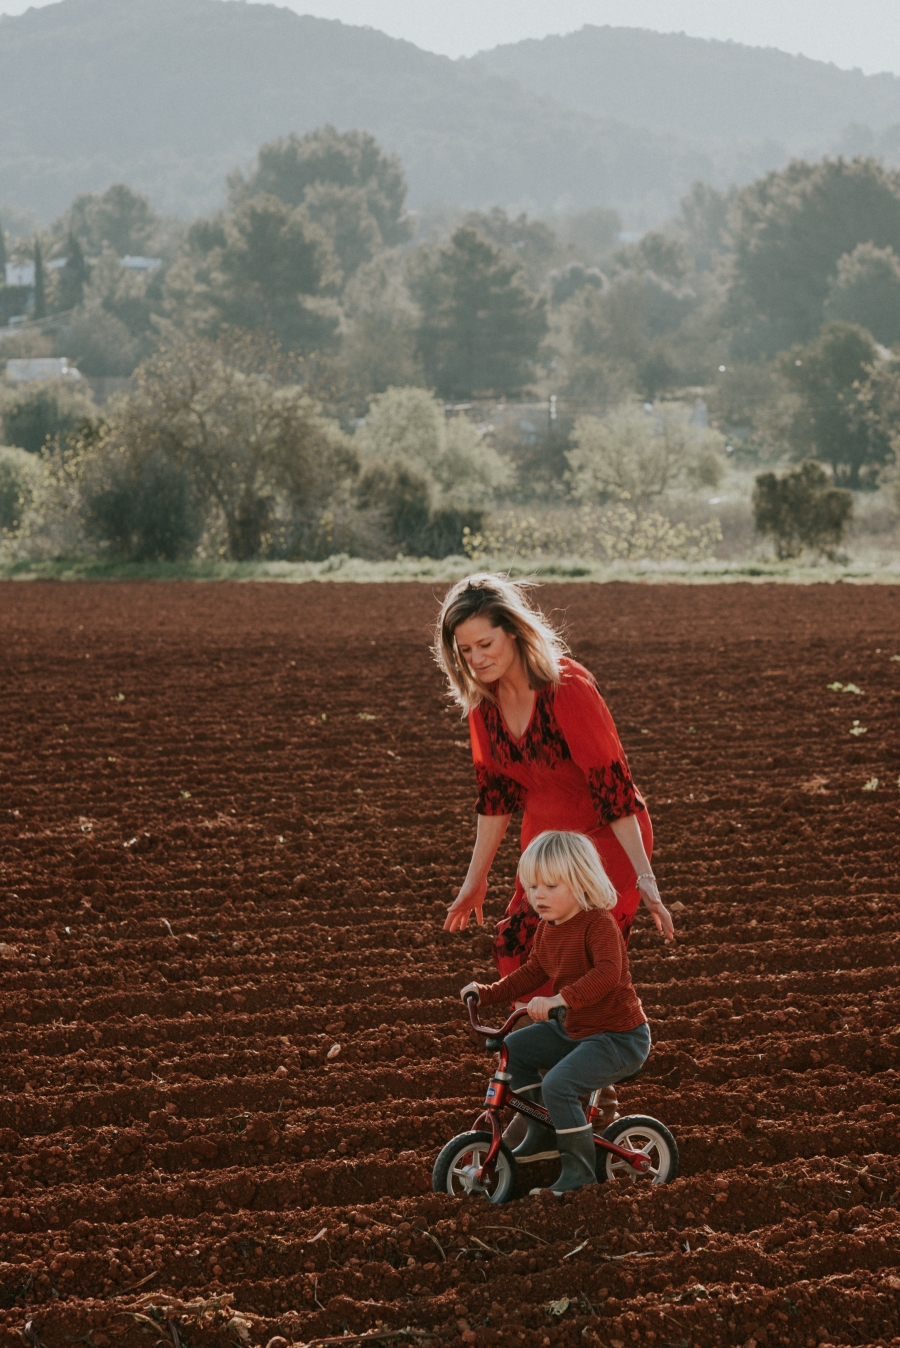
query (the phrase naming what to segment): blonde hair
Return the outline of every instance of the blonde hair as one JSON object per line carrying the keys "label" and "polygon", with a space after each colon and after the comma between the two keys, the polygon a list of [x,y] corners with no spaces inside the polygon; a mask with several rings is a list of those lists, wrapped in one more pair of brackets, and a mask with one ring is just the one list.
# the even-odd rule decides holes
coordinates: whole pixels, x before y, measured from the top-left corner
{"label": "blonde hair", "polygon": [[459,652],[455,637],[456,630],[463,623],[475,617],[484,617],[492,626],[501,628],[516,639],[530,687],[537,692],[560,681],[559,659],[568,652],[562,637],[529,600],[526,583],[513,581],[497,574],[481,573],[472,575],[454,584],[444,599],[436,627],[433,650],[436,661],[447,676],[454,699],[467,714],[485,700],[496,701],[488,687],[474,676]]}
{"label": "blonde hair", "polygon": [[540,834],[527,846],[519,861],[518,874],[526,893],[541,883],[550,884],[565,883],[583,909],[613,909],[617,901],[617,894],[606,873],[596,849],[585,835],[566,831],[546,831]]}

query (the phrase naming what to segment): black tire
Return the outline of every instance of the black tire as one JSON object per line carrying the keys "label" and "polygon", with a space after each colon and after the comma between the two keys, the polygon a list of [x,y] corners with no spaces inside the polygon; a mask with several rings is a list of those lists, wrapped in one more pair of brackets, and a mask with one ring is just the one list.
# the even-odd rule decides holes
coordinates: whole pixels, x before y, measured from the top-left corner
{"label": "black tire", "polygon": [[597,1147],[597,1182],[613,1181],[620,1184],[640,1182],[658,1184],[671,1182],[678,1175],[679,1157],[676,1141],[668,1129],[656,1119],[644,1116],[627,1116],[615,1121],[600,1135],[606,1140],[634,1151],[642,1151],[651,1158],[651,1170],[644,1175],[637,1174],[628,1164],[602,1148]]}
{"label": "black tire", "polygon": [[516,1192],[517,1178],[517,1162],[508,1146],[502,1142],[493,1175],[486,1185],[481,1186],[474,1182],[474,1175],[482,1164],[492,1142],[492,1134],[486,1131],[474,1131],[456,1137],[446,1144],[436,1159],[432,1174],[432,1188],[435,1193],[446,1193],[458,1198],[471,1194],[481,1194],[493,1203],[502,1203],[510,1200]]}

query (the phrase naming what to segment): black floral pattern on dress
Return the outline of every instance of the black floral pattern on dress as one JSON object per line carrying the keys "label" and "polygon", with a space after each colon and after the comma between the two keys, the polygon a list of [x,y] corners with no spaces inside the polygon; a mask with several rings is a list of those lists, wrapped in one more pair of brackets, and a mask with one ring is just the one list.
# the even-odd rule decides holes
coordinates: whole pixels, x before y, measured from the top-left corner
{"label": "black floral pattern on dress", "polygon": [[549,686],[537,694],[533,715],[522,738],[517,741],[510,736],[497,704],[486,700],[480,704],[480,709],[490,740],[493,759],[501,769],[515,764],[534,763],[552,767],[571,758],[570,750],[555,715],[553,704],[554,689]]}
{"label": "black floral pattern on dress", "polygon": [[527,904],[501,920],[497,926],[497,933],[493,942],[493,956],[496,964],[501,958],[518,957],[523,964],[530,952],[536,930],[540,919]]}
{"label": "black floral pattern on dress", "polygon": [[524,788],[518,783],[507,777],[492,773],[482,765],[476,765],[475,770],[478,793],[475,809],[477,814],[492,816],[511,814],[524,807]]}
{"label": "black floral pattern on dress", "polygon": [[627,763],[616,760],[607,767],[592,768],[587,772],[588,787],[601,825],[606,826],[619,819],[644,810],[645,806],[638,796]]}

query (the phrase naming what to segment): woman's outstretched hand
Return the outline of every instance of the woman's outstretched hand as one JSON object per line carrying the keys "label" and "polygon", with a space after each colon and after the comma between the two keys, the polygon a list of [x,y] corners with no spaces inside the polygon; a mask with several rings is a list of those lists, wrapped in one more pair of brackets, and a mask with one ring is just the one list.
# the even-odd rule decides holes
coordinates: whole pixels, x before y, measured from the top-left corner
{"label": "woman's outstretched hand", "polygon": [[674,921],[669,911],[663,904],[660,897],[656,881],[649,877],[644,877],[639,882],[638,887],[642,902],[648,909],[659,932],[667,943],[672,943],[675,939]]}
{"label": "woman's outstretched hand", "polygon": [[483,907],[487,889],[487,880],[476,882],[464,882],[455,899],[449,907],[443,929],[450,932],[465,931],[471,915],[474,910],[479,925],[483,925]]}
{"label": "woman's outstretched hand", "polygon": [[480,1002],[478,986],[475,982],[470,982],[460,990],[460,999],[466,1004],[467,997],[474,992],[477,1002]]}

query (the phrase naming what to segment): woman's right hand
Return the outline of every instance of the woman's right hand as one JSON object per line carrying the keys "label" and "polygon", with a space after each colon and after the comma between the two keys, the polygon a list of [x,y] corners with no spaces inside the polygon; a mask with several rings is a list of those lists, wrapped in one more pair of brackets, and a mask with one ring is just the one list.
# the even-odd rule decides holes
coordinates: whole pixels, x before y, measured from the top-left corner
{"label": "woman's right hand", "polygon": [[483,925],[483,909],[487,888],[487,879],[477,881],[465,881],[453,902],[449,907],[443,930],[451,932],[464,931],[467,927],[471,913],[475,912],[479,925]]}
{"label": "woman's right hand", "polygon": [[474,993],[476,998],[476,1002],[481,1001],[478,992],[478,986],[475,982],[471,982],[460,990],[460,997],[464,1004],[465,1003],[469,995]]}

